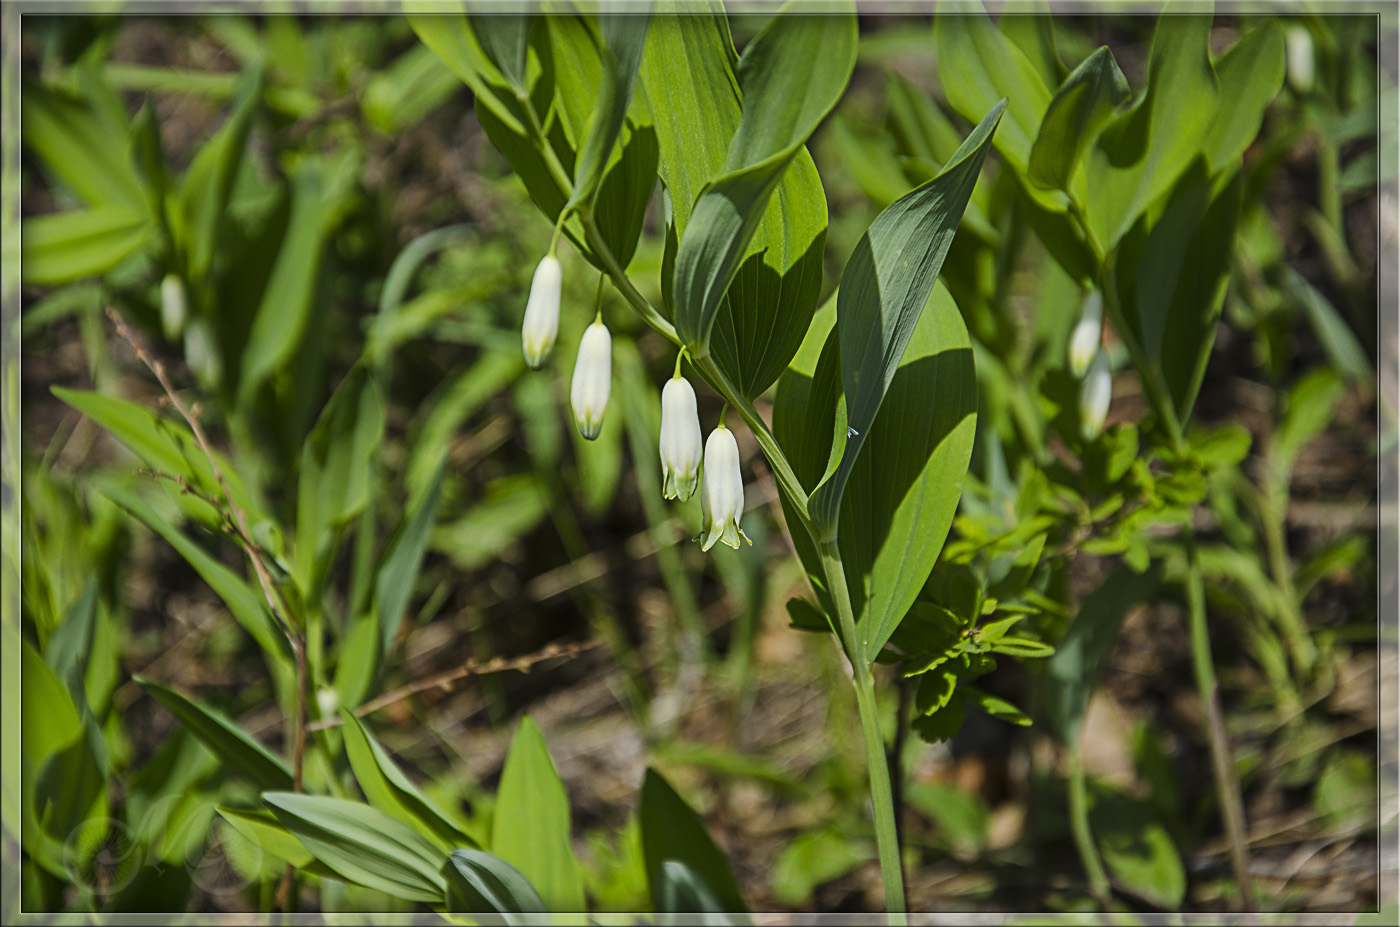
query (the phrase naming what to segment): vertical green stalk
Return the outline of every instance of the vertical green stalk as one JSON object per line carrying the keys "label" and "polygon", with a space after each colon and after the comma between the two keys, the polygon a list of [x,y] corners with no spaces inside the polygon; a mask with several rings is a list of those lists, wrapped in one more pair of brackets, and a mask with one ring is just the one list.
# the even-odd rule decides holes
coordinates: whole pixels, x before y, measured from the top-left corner
{"label": "vertical green stalk", "polygon": [[1068,746],[1070,766],[1067,784],[1069,820],[1074,841],[1089,881],[1091,892],[1102,907],[1107,907],[1111,897],[1109,879],[1093,839],[1089,821],[1086,774],[1083,759],[1082,744],[1077,734]]}
{"label": "vertical green stalk", "polygon": [[1255,899],[1249,867],[1246,832],[1242,801],[1218,696],[1218,684],[1213,666],[1204,596],[1204,578],[1193,529],[1189,523],[1182,529],[1188,568],[1187,585],[1191,645],[1197,688],[1206,713],[1215,785],[1230,846],[1233,866],[1240,891],[1243,910],[1255,910]]}
{"label": "vertical green stalk", "polygon": [[[877,847],[883,882],[887,913],[903,914],[906,909],[901,858],[887,757],[876,704],[873,679],[864,644],[857,636],[855,620],[838,545],[832,539],[819,544],[828,589],[837,609],[842,640],[851,665],[862,730],[865,740],[871,799],[874,813]],[[894,923],[904,923],[900,917]]]}

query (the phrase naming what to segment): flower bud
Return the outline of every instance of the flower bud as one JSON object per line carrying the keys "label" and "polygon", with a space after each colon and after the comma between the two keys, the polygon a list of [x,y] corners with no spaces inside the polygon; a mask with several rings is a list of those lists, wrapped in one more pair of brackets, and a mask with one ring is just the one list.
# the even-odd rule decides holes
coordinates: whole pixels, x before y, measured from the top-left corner
{"label": "flower bud", "polygon": [[660,455],[664,479],[663,498],[685,501],[692,495],[698,482],[702,453],[701,433],[694,390],[685,378],[677,376],[668,381],[662,391],[662,414],[660,434]]}
{"label": "flower bud", "polygon": [[708,551],[718,540],[735,549],[739,548],[739,539],[752,543],[738,525],[744,509],[744,496],[737,443],[732,432],[721,423],[710,435],[705,444],[704,461],[704,483],[701,495],[703,550]]}
{"label": "flower bud", "polygon": [[611,339],[609,331],[600,319],[586,329],[581,340],[572,380],[570,397],[576,423],[584,439],[595,440],[599,435],[610,393],[611,371]]}
{"label": "flower bud", "polygon": [[1112,378],[1107,353],[1101,348],[1094,356],[1081,387],[1079,408],[1083,432],[1085,440],[1093,440],[1100,434],[1111,402],[1112,390]]}
{"label": "flower bud", "polygon": [[559,261],[551,254],[543,258],[538,266],[533,279],[522,326],[523,353],[527,364],[533,369],[539,369],[548,361],[557,336],[561,293],[562,273]]}
{"label": "flower bud", "polygon": [[167,338],[173,341],[178,341],[183,333],[188,313],[188,305],[185,288],[179,276],[173,273],[165,275],[160,287],[162,328]]}
{"label": "flower bud", "polygon": [[1072,332],[1069,342],[1069,366],[1071,374],[1077,379],[1083,377],[1099,347],[1102,330],[1102,294],[1096,290],[1090,292],[1085,300],[1080,320]]}
{"label": "flower bud", "polygon": [[1285,32],[1286,70],[1288,83],[1298,94],[1306,93],[1312,88],[1314,79],[1314,47],[1311,34],[1305,26],[1293,25]]}

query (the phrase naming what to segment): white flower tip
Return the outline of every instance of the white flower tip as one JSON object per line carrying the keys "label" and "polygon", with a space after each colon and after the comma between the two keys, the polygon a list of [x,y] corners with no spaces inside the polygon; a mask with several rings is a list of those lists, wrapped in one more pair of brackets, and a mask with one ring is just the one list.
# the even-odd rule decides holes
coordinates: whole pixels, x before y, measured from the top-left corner
{"label": "white flower tip", "polygon": [[732,433],[721,424],[710,435],[706,442],[704,456],[704,484],[701,497],[704,531],[703,550],[707,551],[718,541],[737,549],[741,538],[751,543],[740,527],[739,522],[744,510],[744,497],[737,443]]}

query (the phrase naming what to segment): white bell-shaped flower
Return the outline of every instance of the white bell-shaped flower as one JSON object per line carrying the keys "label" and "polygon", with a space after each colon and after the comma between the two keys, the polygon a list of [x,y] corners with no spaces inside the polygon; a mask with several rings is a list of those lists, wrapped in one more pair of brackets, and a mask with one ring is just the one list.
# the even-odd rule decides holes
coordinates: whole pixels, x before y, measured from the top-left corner
{"label": "white bell-shaped flower", "polygon": [[734,435],[721,423],[710,435],[705,444],[704,461],[704,478],[701,498],[703,550],[708,551],[718,540],[735,549],[739,548],[739,539],[752,543],[739,526],[744,508],[744,495],[738,448]]}
{"label": "white bell-shaped flower", "polygon": [[1107,352],[1101,349],[1094,356],[1081,386],[1079,408],[1083,432],[1085,440],[1093,440],[1100,434],[1111,403],[1112,389],[1112,377]]}
{"label": "white bell-shaped flower", "polygon": [[532,369],[539,369],[548,361],[557,336],[559,320],[562,278],[560,263],[552,253],[541,260],[534,275],[522,325],[522,341],[525,360]]}
{"label": "white bell-shaped flower", "polygon": [[662,413],[659,448],[664,481],[663,492],[665,498],[685,501],[692,495],[698,482],[703,450],[695,392],[685,377],[675,376],[662,388]]}
{"label": "white bell-shaped flower", "polygon": [[1102,313],[1103,305],[1101,293],[1096,290],[1090,292],[1085,300],[1081,316],[1071,335],[1069,343],[1069,366],[1071,374],[1077,379],[1084,376],[1099,347],[1102,331]]}
{"label": "white bell-shaped flower", "polygon": [[570,399],[576,423],[584,439],[595,440],[599,435],[610,394],[611,374],[611,333],[600,319],[596,319],[585,331],[581,340],[571,385]]}

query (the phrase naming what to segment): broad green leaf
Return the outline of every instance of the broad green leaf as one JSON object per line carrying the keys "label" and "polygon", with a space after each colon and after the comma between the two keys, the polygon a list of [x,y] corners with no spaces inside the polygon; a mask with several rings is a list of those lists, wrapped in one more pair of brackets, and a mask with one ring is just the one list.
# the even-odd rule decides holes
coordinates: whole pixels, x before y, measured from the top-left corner
{"label": "broad green leaf", "polygon": [[261,94],[262,68],[256,65],[244,71],[235,90],[232,108],[222,126],[196,153],[180,187],[178,198],[177,246],[183,250],[187,278],[197,287],[203,284],[215,261],[228,219],[228,205]]}
{"label": "broad green leaf", "polygon": [[[1034,66],[1013,42],[997,30],[985,14],[941,15],[934,17],[934,40],[941,83],[953,111],[973,122],[998,105],[999,100],[1005,101],[1005,116],[994,138],[994,146],[1019,177],[1027,177],[1033,144],[1053,96]],[[1064,195],[1027,186],[1026,193],[1047,209],[1063,212],[1066,202]]]}
{"label": "broad green leaf", "polygon": [[53,176],[91,206],[120,204],[144,214],[149,202],[130,154],[129,127],[113,125],[102,116],[93,100],[76,97],[25,78],[21,86],[21,135],[25,144],[39,156]]}
{"label": "broad green leaf", "polygon": [[963,686],[961,690],[964,696],[990,715],[999,719],[1018,726],[1028,726],[1032,724],[1031,718],[1010,702],[990,694],[974,686]]}
{"label": "broad green leaf", "polygon": [[437,848],[408,825],[368,805],[333,798],[280,791],[263,792],[262,798],[285,828],[297,838],[313,856],[341,878],[407,900],[443,904],[447,885],[442,873],[443,855]]}
{"label": "broad green leaf", "polygon": [[846,398],[847,418],[846,444],[838,470],[811,498],[810,513],[816,525],[832,533],[836,530],[845,487],[931,293],[1001,117],[1005,103],[998,103],[984,118],[937,177],[898,200],[879,215],[861,239],[842,276],[837,310],[841,349],[841,377]]}
{"label": "broad green leaf", "polygon": [[1056,646],[1055,653],[1044,664],[1043,701],[1045,716],[1054,732],[1066,743],[1075,744],[1091,696],[1097,685],[1099,674],[1123,620],[1132,608],[1152,597],[1160,580],[1160,567],[1143,576],[1121,565],[1081,602],[1077,614]]}
{"label": "broad green leaf", "polygon": [[436,521],[448,456],[444,453],[425,488],[411,504],[402,525],[386,548],[383,560],[375,574],[375,611],[380,625],[382,653],[388,653],[398,633],[398,629],[417,580],[430,535]]}
{"label": "broad green leaf", "polygon": [[685,865],[704,883],[726,911],[744,911],[745,905],[727,861],[708,833],[701,819],[658,772],[648,768],[641,791],[639,813],[648,883],[653,900],[658,899],[665,881],[662,865],[670,859]]}
{"label": "broad green leaf", "polygon": [[492,824],[491,850],[519,870],[537,889],[550,910],[565,912],[585,911],[582,875],[571,847],[570,811],[566,792],[553,764],[543,737],[534,722],[527,716],[521,720],[505,763],[498,789]]}
{"label": "broad green leaf", "polygon": [[1080,64],[1065,80],[1049,104],[1030,153],[1027,176],[1031,183],[1043,188],[1070,191],[1070,182],[1081,154],[1121,104],[1130,99],[1131,91],[1109,48],[1103,45]]}
{"label": "broad green leaf", "polygon": [[[1320,367],[1305,374],[1288,390],[1284,398],[1282,419],[1273,438],[1271,454],[1274,459],[1273,464],[1283,474],[1290,474],[1295,459],[1303,447],[1323,433],[1332,424],[1335,407],[1346,392],[1346,385],[1337,373],[1326,367]],[[1288,480],[1284,477],[1282,484],[1287,486]]]}
{"label": "broad green leaf", "polygon": [[[782,174],[819,123],[838,101],[848,82],[856,55],[856,20],[847,11],[837,16],[776,15],[746,48],[736,73],[744,105],[739,127],[730,142],[719,176],[711,178],[700,192],[678,246],[674,263],[672,298],[678,334],[698,354],[704,354],[722,300],[740,265]],[[822,61],[824,66],[814,71],[791,67],[794,61]]]}
{"label": "broad green leaf", "polygon": [[81,720],[77,709],[62,681],[27,641],[21,641],[20,681],[22,697],[20,703],[20,742],[25,764],[31,774],[37,773],[40,766],[53,755],[78,740],[82,735]]}
{"label": "broad green leaf", "polygon": [[231,770],[245,776],[261,790],[292,788],[293,774],[286,764],[222,714],[202,705],[171,689],[138,676],[133,678],[143,689],[173,714],[180,723],[193,734]]}
{"label": "broad green leaf", "polygon": [[1285,69],[1282,31],[1276,23],[1266,22],[1239,40],[1214,63],[1220,90],[1219,106],[1204,148],[1210,172],[1231,171],[1239,166],[1241,155],[1259,133],[1266,108],[1282,87]]}
{"label": "broad green leaf", "polygon": [[[970,342],[957,307],[943,286],[937,285],[918,322],[864,448],[851,470],[841,505],[838,540],[866,659],[873,659],[907,613],[933,567],[953,519],[970,456],[976,419],[976,380]],[[844,437],[845,423],[839,419],[841,353],[834,332],[809,382],[793,369],[783,376],[774,412],[774,431],[805,487],[814,485],[828,467],[831,436]],[[818,553],[804,532],[794,532],[794,542],[824,606],[828,608]]]}
{"label": "broad green leaf", "polygon": [[1182,903],[1186,892],[1186,875],[1181,856],[1168,831],[1142,801],[1130,797],[1099,783],[1093,783],[1090,792],[1090,823],[1105,865],[1112,880],[1118,887],[1164,910],[1178,910]]}
{"label": "broad green leaf", "polygon": [[150,237],[151,225],[146,213],[123,203],[112,203],[81,210],[23,219],[21,226],[21,278],[24,283],[35,285],[54,285],[105,273],[143,246]]}
{"label": "broad green leaf", "polygon": [[1146,208],[1170,189],[1205,145],[1215,120],[1219,95],[1218,82],[1209,57],[1209,16],[1160,16],[1153,38],[1148,67],[1148,83],[1144,95],[1133,108],[1115,118],[1104,129],[1087,155],[1085,209],[1089,225],[1105,252],[1111,251]]}
{"label": "broad green leaf", "polygon": [[1185,426],[1202,381],[1224,299],[1243,184],[1239,175],[1211,200],[1212,182],[1203,176],[1203,162],[1199,160],[1175,188],[1162,215],[1146,233],[1142,221],[1125,238],[1112,268],[1116,278],[1117,311],[1130,335],[1128,342],[1158,413]]}
{"label": "broad green leaf", "polygon": [[507,925],[536,923],[535,919],[511,917],[515,914],[538,914],[549,910],[527,878],[518,870],[502,859],[478,850],[458,849],[451,853],[443,868],[446,887],[445,909],[453,912],[474,914],[481,923]]}
{"label": "broad green leaf", "polygon": [[1032,0],[1025,6],[1019,9],[1012,15],[1000,15],[997,22],[997,29],[1018,48],[1032,65],[1046,88],[1057,87],[1066,77],[1068,70],[1060,59],[1055,36],[1053,12],[1047,0]]}
{"label": "broad green leaf", "polygon": [[[567,205],[591,208],[597,196],[604,168],[617,141],[630,103],[646,36],[649,14],[625,14],[615,11],[600,12],[602,76],[588,133],[579,151],[574,170],[573,190]],[[520,55],[523,63],[523,42]]]}
{"label": "broad green leaf", "polygon": [[111,484],[99,485],[100,492],[165,540],[186,560],[225,603],[234,617],[249,633],[269,658],[279,660],[286,666],[292,666],[293,653],[285,635],[277,625],[262,596],[245,581],[174,527],[141,498]]}
{"label": "broad green leaf", "polygon": [[237,832],[268,854],[303,871],[325,878],[340,879],[339,874],[322,864],[269,812],[219,806],[217,811]]}
{"label": "broad green leaf", "polygon": [[[809,153],[803,147],[783,174],[717,310],[711,336],[714,358],[741,394],[754,399],[780,375],[807,329],[821,286],[821,263],[827,220],[825,194]],[[663,290],[669,306],[677,245],[688,224],[694,202],[708,180],[723,169],[727,144],[741,125],[741,104],[738,82],[731,65],[735,55],[723,11],[707,7],[691,14],[654,17],[641,67],[643,85],[655,123],[660,152],[660,173],[669,197],[671,226],[663,268]]]}
{"label": "broad green leaf", "polygon": [[[104,394],[53,386],[50,391],[59,399],[86,416],[121,442],[148,466],[172,476],[184,477],[204,495],[223,502],[223,492],[206,455],[185,423],[162,417],[142,405]],[[262,519],[262,507],[244,486],[237,473],[221,455],[215,452],[215,458],[232,501],[255,523]],[[210,524],[218,521],[209,513]]]}
{"label": "broad green leaf", "polygon": [[318,589],[320,577],[328,570],[334,551],[335,530],[359,513],[369,501],[371,463],[382,441],[384,426],[384,405],[378,383],[364,364],[354,366],[331,397],[303,445],[297,492],[297,533],[295,569],[306,591]]}
{"label": "broad green leaf", "polygon": [[447,852],[455,847],[475,846],[475,842],[428,801],[353,713],[341,707],[340,712],[346,752],[357,782],[371,806],[401,821],[409,823],[419,832]]}

